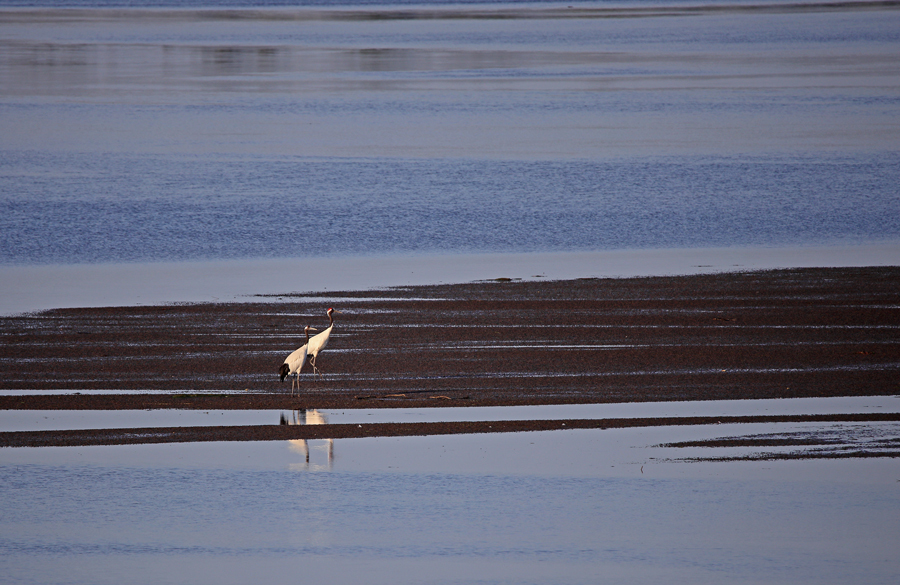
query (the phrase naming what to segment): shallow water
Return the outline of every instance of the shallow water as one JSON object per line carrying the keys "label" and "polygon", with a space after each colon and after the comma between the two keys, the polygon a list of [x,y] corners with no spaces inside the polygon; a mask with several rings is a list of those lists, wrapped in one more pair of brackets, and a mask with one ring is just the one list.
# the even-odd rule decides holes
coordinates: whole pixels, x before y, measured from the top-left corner
{"label": "shallow water", "polygon": [[[285,442],[237,443],[0,450],[0,480],[4,493],[4,512],[0,517],[0,565],[8,582],[135,583],[164,582],[239,583],[262,574],[277,578],[303,577],[332,582],[405,583],[580,583],[598,580],[692,583],[841,583],[860,578],[868,583],[894,583],[900,571],[897,561],[900,468],[894,459],[784,462],[680,463],[663,459],[660,441],[698,437],[697,428],[606,431],[563,431],[493,435],[338,440],[330,447],[324,442],[310,442],[308,463],[302,446]],[[746,424],[701,429],[699,434],[747,432]]]}
{"label": "shallow water", "polygon": [[[578,583],[607,580],[645,583],[842,583],[862,577],[867,583],[893,583],[900,574],[895,552],[900,542],[900,465],[895,458],[735,461],[715,459],[805,453],[833,456],[847,450],[896,451],[900,428],[896,423],[740,424],[388,438],[0,449],[0,478],[5,508],[0,517],[0,568],[11,583],[240,583],[260,573],[280,580],[298,575],[335,583]],[[897,397],[848,398],[468,409],[414,409],[315,412],[304,423],[446,420],[522,419],[534,417],[856,412],[897,410]],[[759,437],[816,440],[814,445],[703,447],[697,441]],[[229,416],[271,425],[277,412],[193,413],[193,418]],[[178,418],[183,412],[121,413],[123,422],[133,416]]]}
{"label": "shallow water", "polygon": [[332,258],[307,258],[215,261],[52,265],[0,266],[0,285],[5,293],[0,298],[0,316],[56,308],[149,305],[183,302],[240,302],[260,300],[259,294],[270,295],[266,300],[280,300],[276,295],[309,292],[360,290],[383,287],[457,283],[499,278],[563,280],[582,278],[674,275],[805,267],[882,266],[900,264],[900,241],[877,245],[775,248],[710,248],[499,254],[384,255]]}
{"label": "shallow water", "polygon": [[150,410],[102,411],[70,410],[48,411],[10,410],[0,411],[0,432],[21,431],[228,425],[265,425],[278,424],[282,418],[290,424],[355,424],[437,422],[635,418],[710,416],[800,415],[811,414],[886,413],[900,412],[900,397],[894,396],[662,402],[492,407],[355,409],[351,410],[316,409],[291,411],[277,410],[213,410],[207,411],[166,409]]}
{"label": "shallow water", "polygon": [[[900,263],[899,149],[900,11],[889,5],[834,9],[792,7],[743,10],[741,2],[726,2],[714,10],[682,10],[691,3],[591,2],[565,14],[539,12],[561,4],[419,2],[398,13],[373,2],[346,2],[336,11],[320,11],[327,1],[273,9],[254,1],[194,2],[128,2],[126,10],[98,10],[121,2],[70,0],[82,12],[53,11],[60,3],[5,1],[0,29],[0,314],[64,307],[243,299],[252,294],[348,289],[494,278],[620,276],[781,267]],[[225,5],[236,11],[199,10]]]}
{"label": "shallow water", "polygon": [[640,2],[625,3],[626,17],[600,2],[574,17],[542,17],[536,6],[494,3],[483,9],[510,9],[506,18],[488,18],[457,6],[392,13],[358,6],[333,12],[293,9],[225,12],[157,9],[149,12],[20,10],[6,12],[0,24],[0,265],[35,265],[342,257],[378,254],[540,253],[634,249],[858,245],[900,240],[898,133],[900,14],[891,4],[871,9],[727,10],[699,10],[672,16]]}

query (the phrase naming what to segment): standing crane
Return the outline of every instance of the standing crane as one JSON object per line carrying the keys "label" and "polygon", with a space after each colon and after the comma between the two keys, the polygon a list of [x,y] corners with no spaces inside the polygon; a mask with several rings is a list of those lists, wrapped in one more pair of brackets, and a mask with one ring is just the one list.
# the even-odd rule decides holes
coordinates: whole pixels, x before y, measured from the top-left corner
{"label": "standing crane", "polygon": [[300,372],[307,358],[310,341],[309,330],[316,331],[318,330],[307,325],[304,329],[306,337],[306,344],[293,352],[285,359],[279,370],[281,383],[288,375],[292,375],[296,378],[292,380],[291,396],[293,396],[295,382],[299,393],[300,388],[299,379]]}
{"label": "standing crane", "polygon": [[314,372],[321,376],[321,373],[316,365],[316,360],[319,353],[326,348],[332,331],[334,326],[333,314],[336,313],[340,314],[340,312],[330,308],[326,312],[330,322],[330,326],[320,333],[316,335],[308,341],[308,358],[310,363],[313,368]]}

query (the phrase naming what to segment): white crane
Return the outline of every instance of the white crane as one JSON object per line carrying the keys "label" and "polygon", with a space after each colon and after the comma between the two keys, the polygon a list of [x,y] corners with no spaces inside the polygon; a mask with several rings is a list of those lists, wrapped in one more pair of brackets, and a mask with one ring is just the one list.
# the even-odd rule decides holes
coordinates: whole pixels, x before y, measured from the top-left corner
{"label": "white crane", "polygon": [[304,329],[307,343],[289,355],[279,369],[280,379],[282,383],[288,375],[296,376],[292,381],[292,385],[291,392],[293,396],[295,382],[299,393],[300,388],[299,381],[299,374],[307,358],[309,343],[310,343],[309,330],[317,331],[317,329],[306,326]]}
{"label": "white crane", "polygon": [[330,326],[320,333],[316,335],[308,341],[308,359],[315,372],[322,376],[316,365],[316,360],[319,353],[326,348],[332,331],[334,326],[333,314],[336,313],[340,314],[340,312],[330,308],[326,312],[330,322]]}

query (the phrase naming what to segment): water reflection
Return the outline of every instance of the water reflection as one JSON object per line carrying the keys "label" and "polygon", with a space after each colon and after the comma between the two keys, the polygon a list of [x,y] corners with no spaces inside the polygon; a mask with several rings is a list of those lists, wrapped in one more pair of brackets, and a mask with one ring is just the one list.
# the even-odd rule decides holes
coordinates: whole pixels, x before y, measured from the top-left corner
{"label": "water reflection", "polygon": [[[609,67],[606,54],[572,53],[532,49],[520,51],[499,50],[490,48],[396,47],[324,47],[306,44],[239,44],[227,39],[201,46],[131,39],[99,45],[87,42],[18,40],[14,42],[0,41],[0,69],[9,82],[0,93],[24,96],[37,95],[68,95],[64,89],[78,88],[79,93],[100,96],[116,95],[144,99],[149,92],[175,98],[173,91],[245,91],[254,93],[379,88],[406,89],[412,87],[428,88],[438,81],[481,88],[489,80],[499,76],[504,88],[510,84],[530,84],[535,76],[548,81],[542,67],[586,67],[581,76],[598,67]],[[510,77],[509,70],[519,71],[519,76]],[[367,74],[397,74],[372,77]]]}
{"label": "water reflection", "polygon": [[[602,580],[632,583],[896,583],[898,574],[897,465],[891,459],[683,464],[656,460],[655,444],[696,438],[696,428],[665,428],[428,437],[376,438],[343,441],[339,473],[285,473],[285,468],[299,458],[280,443],[264,441],[128,445],[81,448],[0,449],[0,475],[4,510],[0,517],[0,556],[6,583],[58,583],[183,582],[216,585],[246,582],[259,573],[278,579],[295,579],[299,569],[338,585],[354,583],[590,583]],[[708,428],[705,435],[747,432],[736,428]],[[306,422],[306,412],[297,412],[298,422]]]}
{"label": "water reflection", "polygon": [[537,420],[628,418],[793,415],[822,415],[884,413],[900,413],[900,396],[854,397],[660,402],[484,407],[385,408],[334,410],[309,410],[310,416],[322,422],[307,422],[307,413],[294,414],[292,418],[277,410],[184,410],[170,409],[148,410],[0,410],[0,432],[133,428],[250,425],[271,425],[274,417],[280,414],[283,425],[299,415],[300,424],[349,424]]}
{"label": "water reflection", "polygon": [[[288,466],[293,470],[311,470],[332,469],[334,456],[334,439],[317,440],[311,447],[306,439],[288,440],[290,450],[302,454],[305,460],[304,464],[292,464]],[[280,424],[297,425],[323,425],[328,423],[327,417],[316,409],[297,409],[292,412],[291,418],[287,418],[282,412],[280,419]],[[311,462],[311,453],[314,449],[316,454],[324,452],[326,459],[326,463]]]}
{"label": "water reflection", "polygon": [[[276,47],[264,46],[256,47],[221,45],[215,46],[194,47],[188,48],[168,47],[176,58],[181,60],[182,73],[185,78],[204,79],[209,77],[222,76],[226,77],[246,75],[250,76],[265,75],[299,70],[296,61],[305,62],[309,60],[284,47]],[[198,64],[196,54],[200,56]]]}

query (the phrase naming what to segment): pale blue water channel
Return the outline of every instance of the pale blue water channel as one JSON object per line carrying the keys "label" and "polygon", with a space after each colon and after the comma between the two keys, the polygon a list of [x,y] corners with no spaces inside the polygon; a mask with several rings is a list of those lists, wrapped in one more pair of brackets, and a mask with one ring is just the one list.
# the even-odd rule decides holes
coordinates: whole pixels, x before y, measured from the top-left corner
{"label": "pale blue water channel", "polygon": [[531,433],[296,442],[260,442],[56,448],[0,449],[0,480],[4,501],[0,519],[0,567],[6,583],[244,583],[262,578],[341,583],[814,583],[895,583],[900,573],[900,466],[895,459],[695,463],[669,460],[675,450],[654,447],[661,442],[755,431],[755,425],[725,425],[712,427],[539,432]]}
{"label": "pale blue water channel", "polygon": [[[900,462],[891,458],[716,462],[691,459],[795,451],[798,447],[672,447],[673,442],[745,436],[832,436],[838,444],[871,448],[876,441],[889,446],[900,440],[900,424],[753,424],[362,439],[0,449],[0,482],[4,499],[0,520],[0,571],[8,583],[241,583],[260,578],[347,583],[658,583],[894,583],[900,574]],[[496,409],[414,409],[306,412],[300,423],[502,419],[580,416],[626,416],[897,411],[898,397],[859,399],[819,399]],[[190,424],[276,423],[277,411],[242,413],[194,413]],[[122,423],[142,424],[151,419],[177,422],[183,412],[122,413]]]}
{"label": "pale blue water channel", "polygon": [[230,425],[257,425],[278,424],[282,418],[297,424],[360,424],[389,423],[582,419],[711,416],[801,415],[808,414],[900,413],[900,397],[857,397],[665,402],[488,407],[424,408],[388,408],[341,410],[321,409],[306,411],[262,410],[212,410],[208,411],[163,409],[151,410],[82,411],[78,410],[45,411],[18,410],[0,411],[0,431],[20,431]]}

